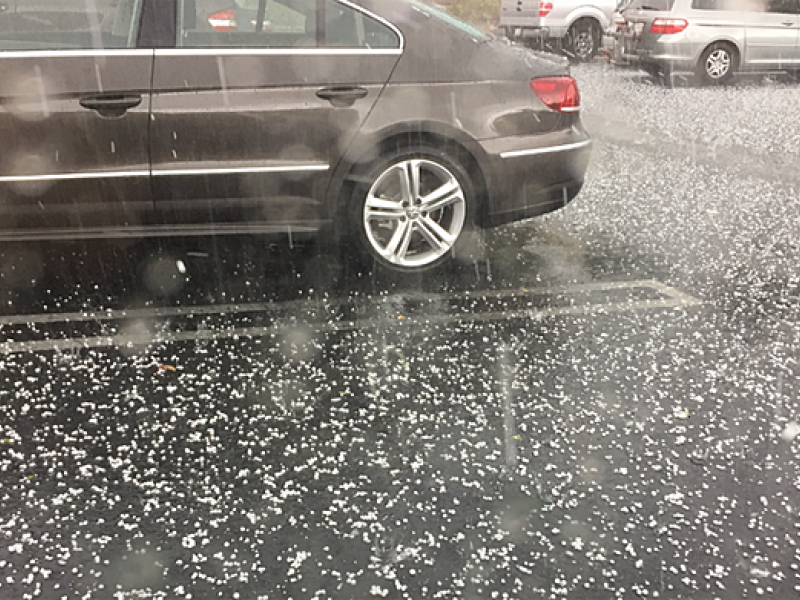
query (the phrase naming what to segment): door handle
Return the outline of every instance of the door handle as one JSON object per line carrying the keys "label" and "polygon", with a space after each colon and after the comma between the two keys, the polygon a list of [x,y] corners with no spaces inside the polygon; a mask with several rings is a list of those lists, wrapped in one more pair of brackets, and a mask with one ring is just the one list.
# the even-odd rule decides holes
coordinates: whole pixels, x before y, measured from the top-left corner
{"label": "door handle", "polygon": [[103,117],[112,118],[121,117],[126,113],[128,109],[133,108],[141,104],[143,98],[139,95],[104,95],[81,98],[79,102],[82,107],[88,109],[97,111]]}
{"label": "door handle", "polygon": [[786,21],[782,22],[782,25],[787,26],[787,27],[795,25],[795,22],[793,21]]}
{"label": "door handle", "polygon": [[356,100],[366,97],[368,93],[367,89],[360,87],[331,87],[318,90],[316,94],[319,98],[330,101],[334,107],[348,107],[353,105]]}

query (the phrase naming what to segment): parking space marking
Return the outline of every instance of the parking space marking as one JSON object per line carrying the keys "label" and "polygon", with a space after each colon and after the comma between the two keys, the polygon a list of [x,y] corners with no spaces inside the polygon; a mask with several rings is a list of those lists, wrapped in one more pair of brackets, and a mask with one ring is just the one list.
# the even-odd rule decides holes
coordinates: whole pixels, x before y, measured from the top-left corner
{"label": "parking space marking", "polygon": [[[163,343],[256,337],[289,330],[299,324],[307,325],[320,333],[378,328],[392,324],[396,326],[435,325],[457,322],[487,322],[507,320],[537,320],[558,316],[574,316],[586,314],[606,314],[644,310],[688,307],[704,304],[701,300],[656,280],[636,280],[615,282],[595,282],[555,287],[506,290],[491,290],[453,294],[417,293],[374,297],[371,302],[375,307],[397,300],[401,302],[527,298],[538,296],[552,296],[556,298],[567,298],[572,295],[601,292],[648,290],[662,296],[656,299],[632,299],[602,303],[588,302],[572,305],[472,312],[411,314],[403,316],[402,320],[386,317],[325,321],[318,320],[296,321],[291,325],[276,323],[262,326],[196,329],[181,331],[152,332],[145,341],[141,335],[118,334],[50,339],[0,342],[0,355],[22,352],[65,351],[104,347],[139,348]],[[286,302],[213,305],[115,310],[81,313],[54,313],[0,317],[0,332],[4,326],[30,326],[63,323],[93,323],[113,321],[137,321],[187,316],[223,316],[241,313],[266,313],[278,310],[314,308],[321,304],[307,299]],[[344,299],[338,303],[344,305],[351,301]],[[327,304],[336,304],[337,300],[327,300]]]}

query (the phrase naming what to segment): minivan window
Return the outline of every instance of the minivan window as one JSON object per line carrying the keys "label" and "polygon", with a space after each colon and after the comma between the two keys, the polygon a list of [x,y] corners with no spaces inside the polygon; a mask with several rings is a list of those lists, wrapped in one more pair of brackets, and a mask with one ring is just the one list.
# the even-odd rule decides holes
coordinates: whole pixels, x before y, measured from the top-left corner
{"label": "minivan window", "polygon": [[675,0],[633,0],[627,8],[626,10],[665,11],[671,11]]}
{"label": "minivan window", "polygon": [[797,14],[800,10],[800,0],[758,0],[747,2],[743,2],[740,0],[693,0],[691,7],[697,10],[720,10],[735,11],[762,12],[786,14]]}
{"label": "minivan window", "polygon": [[766,12],[772,13],[791,14],[796,14],[800,13],[800,0],[766,0]]}
{"label": "minivan window", "polygon": [[691,8],[697,10],[740,10],[744,9],[744,4],[737,0],[693,0]]}
{"label": "minivan window", "polygon": [[141,0],[19,0],[0,13],[0,51],[68,49],[72,50],[126,48],[135,46]]}
{"label": "minivan window", "polygon": [[[181,25],[179,29],[178,45],[185,47],[260,47],[264,48],[319,47],[366,48],[398,48],[400,44],[399,37],[392,29],[362,12],[332,0],[238,0],[233,7],[216,10],[210,14],[202,9],[194,0],[181,0]],[[324,17],[324,26],[319,26],[318,17],[321,13]]]}

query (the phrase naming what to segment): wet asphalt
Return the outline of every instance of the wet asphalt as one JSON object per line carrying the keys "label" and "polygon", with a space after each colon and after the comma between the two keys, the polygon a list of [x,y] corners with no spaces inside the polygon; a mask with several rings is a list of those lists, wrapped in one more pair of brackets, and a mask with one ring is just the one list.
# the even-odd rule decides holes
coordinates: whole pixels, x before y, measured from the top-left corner
{"label": "wet asphalt", "polygon": [[683,82],[668,90],[636,72],[595,64],[573,68],[583,94],[585,123],[596,143],[585,189],[571,205],[553,215],[487,231],[476,243],[473,255],[441,274],[410,279],[365,272],[335,252],[301,240],[220,239],[122,246],[98,243],[4,248],[0,263],[0,598],[343,598],[593,598],[800,598],[800,415],[797,342],[800,335],[800,240],[798,85],[755,77],[724,88],[703,89]]}

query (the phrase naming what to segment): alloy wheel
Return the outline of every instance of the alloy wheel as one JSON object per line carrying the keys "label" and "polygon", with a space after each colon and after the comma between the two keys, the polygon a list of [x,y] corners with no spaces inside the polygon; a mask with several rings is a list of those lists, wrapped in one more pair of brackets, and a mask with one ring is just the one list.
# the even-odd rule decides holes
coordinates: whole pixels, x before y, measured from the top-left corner
{"label": "alloy wheel", "polygon": [[592,57],[594,50],[594,37],[591,29],[583,29],[574,34],[573,41],[573,50],[575,55],[581,60],[585,60]]}
{"label": "alloy wheel", "polygon": [[453,249],[464,228],[467,206],[464,190],[460,182],[448,168],[429,159],[414,158],[400,161],[386,168],[377,178],[369,190],[363,207],[363,224],[368,242],[372,250],[389,263],[402,267],[423,267],[431,264]]}

